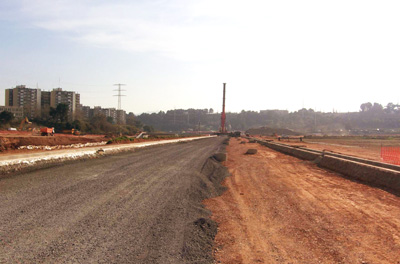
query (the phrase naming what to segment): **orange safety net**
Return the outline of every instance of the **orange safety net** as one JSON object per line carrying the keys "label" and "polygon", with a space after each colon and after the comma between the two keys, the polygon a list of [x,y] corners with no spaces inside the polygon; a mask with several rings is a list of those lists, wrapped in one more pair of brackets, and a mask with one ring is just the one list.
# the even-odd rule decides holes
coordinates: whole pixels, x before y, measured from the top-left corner
{"label": "orange safety net", "polygon": [[398,165],[400,165],[400,147],[394,147],[382,146],[381,149],[381,160],[384,162],[393,164]]}

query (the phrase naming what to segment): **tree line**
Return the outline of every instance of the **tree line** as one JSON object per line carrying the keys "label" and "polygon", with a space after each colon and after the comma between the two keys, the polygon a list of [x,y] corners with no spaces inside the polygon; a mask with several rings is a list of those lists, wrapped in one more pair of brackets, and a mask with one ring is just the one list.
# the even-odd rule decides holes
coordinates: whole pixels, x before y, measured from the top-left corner
{"label": "tree line", "polygon": [[[360,105],[359,112],[338,113],[334,112],[318,112],[311,109],[303,108],[297,111],[291,112],[285,110],[243,111],[236,113],[226,113],[226,124],[229,131],[238,130],[243,131],[253,128],[264,126],[275,128],[285,128],[304,133],[337,133],[344,134],[348,133],[359,134],[382,132],[400,132],[400,105],[390,103],[384,106],[378,103],[367,102]],[[56,131],[62,129],[70,129],[74,128],[87,133],[112,133],[133,134],[139,131],[159,131],[179,133],[183,131],[218,131],[220,126],[220,114],[215,112],[211,109],[179,109],[136,115],[130,113],[126,115],[126,124],[122,125],[114,123],[112,119],[100,114],[88,119],[77,116],[76,120],[69,122],[67,114],[67,105],[60,104],[55,108],[50,108],[49,115],[31,120],[36,124],[49,127],[55,127]],[[12,113],[2,112],[0,116],[0,123],[3,127],[12,124],[16,125],[18,121],[12,119]]]}
{"label": "tree line", "polygon": [[[126,124],[118,124],[112,119],[114,118],[106,117],[102,112],[90,118],[84,118],[82,114],[78,111],[73,122],[68,115],[68,105],[61,103],[56,108],[50,107],[46,110],[42,111],[42,115],[31,120],[34,127],[54,127],[56,132],[64,130],[76,129],[83,133],[102,134],[106,133],[117,134],[134,134],[142,130],[148,131],[150,132],[155,130],[150,126],[144,125],[136,119],[133,113],[126,114]],[[4,129],[8,127],[18,127],[21,120],[15,119],[12,113],[6,111],[0,112],[0,127]]]}
{"label": "tree line", "polygon": [[[356,112],[339,113],[335,112],[320,112],[309,109],[303,108],[297,111],[291,112],[284,110],[244,111],[237,113],[226,113],[226,123],[228,130],[237,130],[244,131],[251,128],[265,126],[275,128],[286,128],[304,133],[333,133],[344,134],[348,133],[357,134],[363,134],[375,132],[389,132],[400,128],[400,106],[396,104],[390,103],[384,106],[378,103],[372,103],[368,102],[360,105],[360,110]],[[144,124],[151,125],[157,130],[176,132],[177,131],[218,131],[220,126],[220,114],[215,112],[211,109],[175,109],[177,110],[162,111],[155,113],[145,113],[135,117]]]}

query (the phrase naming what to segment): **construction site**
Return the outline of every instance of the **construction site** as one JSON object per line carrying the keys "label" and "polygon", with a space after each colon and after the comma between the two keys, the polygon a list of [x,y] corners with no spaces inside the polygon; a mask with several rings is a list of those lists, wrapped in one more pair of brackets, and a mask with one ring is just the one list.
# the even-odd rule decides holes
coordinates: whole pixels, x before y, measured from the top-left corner
{"label": "construction site", "polygon": [[0,161],[0,263],[236,263],[400,263],[400,138],[358,137],[312,137],[243,131],[229,131],[226,127],[225,99],[226,87],[224,82],[220,132],[213,134],[170,138],[132,137],[119,142],[110,140],[103,135],[67,135],[41,136],[18,131],[3,131],[0,137],[1,148]]}

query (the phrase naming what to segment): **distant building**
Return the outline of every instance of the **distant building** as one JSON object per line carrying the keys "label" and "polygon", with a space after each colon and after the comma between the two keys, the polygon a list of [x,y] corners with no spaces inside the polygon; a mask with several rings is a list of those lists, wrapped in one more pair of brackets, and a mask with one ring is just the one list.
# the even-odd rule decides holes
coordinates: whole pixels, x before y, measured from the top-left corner
{"label": "distant building", "polygon": [[12,113],[16,119],[20,119],[24,118],[24,116],[23,107],[11,106],[0,106],[0,113],[4,111],[7,111]]}
{"label": "distant building", "polygon": [[68,91],[63,91],[62,88],[56,88],[51,91],[50,98],[50,106],[54,108],[55,108],[60,104],[66,104],[68,107],[68,119],[71,120],[75,120],[77,108],[79,106],[80,102],[80,95],[74,92]]}
{"label": "distant building", "polygon": [[51,92],[49,91],[42,91],[41,94],[41,106],[42,108],[46,106],[50,106],[51,96]]}
{"label": "distant building", "polygon": [[111,117],[113,122],[113,123],[120,124],[126,124],[126,112],[123,110],[117,110],[114,108],[102,108],[99,106],[95,106],[92,110],[90,107],[86,106],[82,106],[82,112],[84,117],[88,119],[92,118],[93,116],[102,115],[106,117]]}
{"label": "distant building", "polygon": [[289,113],[289,111],[287,110],[279,110],[275,109],[273,110],[261,110],[259,111],[261,115],[262,114],[272,114],[285,115]]}
{"label": "distant building", "polygon": [[13,106],[13,89],[6,89],[5,92],[5,106]]}
{"label": "distant building", "polygon": [[23,107],[23,115],[29,118],[39,117],[41,113],[41,89],[28,88],[24,85],[20,85],[13,88],[5,90],[5,106],[10,107],[10,106],[19,107]]}
{"label": "distant building", "polygon": [[115,108],[101,108],[101,113],[107,117],[111,117],[114,124],[116,122],[117,118],[117,113]]}
{"label": "distant building", "polygon": [[93,117],[96,116],[101,115],[103,114],[102,109],[100,106],[94,106],[91,112],[91,116]]}
{"label": "distant building", "polygon": [[93,109],[92,109],[88,106],[83,106],[83,105],[79,108],[81,108],[81,113],[83,118],[86,119],[90,119],[93,115]]}
{"label": "distant building", "polygon": [[117,117],[116,118],[117,124],[124,125],[126,124],[126,112],[123,110],[116,110]]}
{"label": "distant building", "polygon": [[82,105],[80,103],[80,94],[76,93],[75,94],[75,106],[76,110],[80,110]]}

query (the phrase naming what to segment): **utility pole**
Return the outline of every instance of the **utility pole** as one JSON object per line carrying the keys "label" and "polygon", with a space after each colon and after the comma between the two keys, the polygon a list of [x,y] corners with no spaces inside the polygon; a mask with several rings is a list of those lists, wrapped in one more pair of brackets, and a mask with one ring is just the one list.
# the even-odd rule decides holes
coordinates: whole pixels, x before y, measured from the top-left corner
{"label": "utility pole", "polygon": [[316,113],[316,109],[315,107],[314,114],[314,122],[315,130],[317,133],[317,120]]}
{"label": "utility pole", "polygon": [[114,86],[118,86],[118,89],[117,89],[113,91],[118,91],[118,94],[113,96],[118,96],[118,108],[116,109],[121,110],[121,97],[123,96],[127,96],[125,95],[120,94],[122,93],[120,92],[125,91],[127,90],[123,90],[122,91],[121,86],[123,86],[127,84],[123,84],[117,83],[119,84],[114,84]]}
{"label": "utility pole", "polygon": [[223,83],[223,101],[221,117],[221,124],[220,131],[221,133],[225,133],[227,132],[225,124],[226,120],[225,105],[225,97],[226,83]]}

